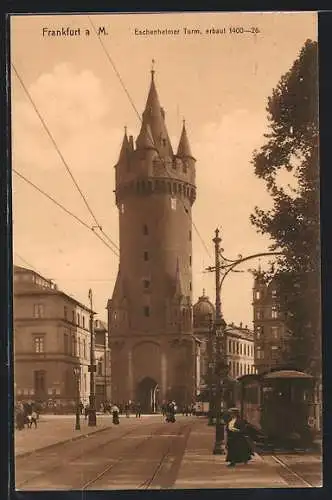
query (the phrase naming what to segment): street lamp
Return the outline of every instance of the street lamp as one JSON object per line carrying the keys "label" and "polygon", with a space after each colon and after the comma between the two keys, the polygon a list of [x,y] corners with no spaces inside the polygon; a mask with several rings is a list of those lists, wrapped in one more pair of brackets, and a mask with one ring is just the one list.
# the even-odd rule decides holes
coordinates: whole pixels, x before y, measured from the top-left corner
{"label": "street lamp", "polygon": [[[213,451],[214,454],[223,454],[222,444],[224,437],[224,426],[221,417],[221,404],[223,396],[225,396],[224,391],[228,377],[228,373],[229,369],[226,357],[226,324],[222,316],[221,307],[221,288],[225,279],[229,273],[233,271],[239,264],[258,257],[276,255],[282,255],[282,252],[267,252],[250,255],[245,257],[239,255],[237,259],[233,260],[225,258],[221,253],[224,250],[220,248],[221,239],[217,228],[213,240],[215,247],[215,266],[207,268],[208,271],[215,271],[216,300],[215,307],[216,308],[215,325],[216,348],[215,365],[216,387],[216,396],[215,400],[216,410],[216,424],[215,443]],[[221,278],[221,269],[223,272]]]}
{"label": "street lamp", "polygon": [[212,314],[209,314],[209,323],[208,346],[208,378],[209,400],[208,423],[209,427],[213,425],[213,369],[214,365],[213,360],[213,318]]}
{"label": "street lamp", "polygon": [[73,370],[75,379],[76,387],[76,419],[75,430],[80,430],[80,396],[79,383],[80,371],[80,367],[74,367]]}

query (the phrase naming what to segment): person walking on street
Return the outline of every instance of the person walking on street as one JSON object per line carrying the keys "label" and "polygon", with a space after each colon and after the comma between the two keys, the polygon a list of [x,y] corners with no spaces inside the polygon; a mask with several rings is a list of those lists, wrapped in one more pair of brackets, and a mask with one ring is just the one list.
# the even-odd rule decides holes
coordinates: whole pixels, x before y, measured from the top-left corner
{"label": "person walking on street", "polygon": [[137,403],[136,404],[136,418],[141,418],[141,406],[139,402]]}
{"label": "person walking on street", "polygon": [[238,463],[247,463],[252,457],[253,451],[245,435],[246,429],[246,424],[240,417],[238,408],[230,408],[228,412],[230,418],[226,425],[227,431],[227,443],[226,447],[227,449],[226,462],[229,462],[228,467],[234,467]]}

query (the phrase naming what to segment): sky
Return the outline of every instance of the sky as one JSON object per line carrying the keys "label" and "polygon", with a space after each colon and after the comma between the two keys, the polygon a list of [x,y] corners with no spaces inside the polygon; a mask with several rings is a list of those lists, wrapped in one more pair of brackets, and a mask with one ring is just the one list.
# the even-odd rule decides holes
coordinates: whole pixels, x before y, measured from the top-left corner
{"label": "sky", "polygon": [[[139,115],[143,112],[150,83],[151,62],[154,58],[155,79],[160,101],[166,112],[166,123],[173,148],[177,148],[184,118],[196,166],[197,199],[193,207],[193,220],[199,232],[193,231],[193,292],[195,302],[204,290],[211,300],[215,301],[214,274],[205,271],[214,261],[213,237],[216,227],[220,229],[225,257],[235,259],[240,253],[244,256],[267,251],[271,241],[256,231],[248,219],[256,206],[267,209],[272,205],[263,181],[255,177],[252,162],[253,151],[263,146],[268,128],[266,108],[267,100],[283,74],[289,70],[307,39],[317,40],[317,14],[308,12],[294,13],[206,13],[90,15],[15,16],[11,18],[11,61],[105,233],[118,245],[118,213],[114,200],[115,175],[114,166],[117,162],[125,126],[136,139],[140,128]],[[15,264],[33,268],[45,277],[55,280],[60,289],[88,305],[88,289],[93,289],[94,307],[100,319],[107,319],[106,302],[112,295],[118,267],[118,257],[90,231],[13,173],[13,243]],[[11,79],[12,106],[12,167],[19,172],[91,226],[95,224],[13,69]],[[226,322],[252,326],[252,294],[253,278],[248,269],[258,267],[258,260],[243,264],[241,273],[231,273],[225,281],[222,291],[222,309]],[[135,29],[180,30],[178,35],[135,35]],[[68,28],[80,31],[80,36],[47,36],[48,31]],[[290,174],[280,174],[279,182],[284,185],[294,182]],[[251,33],[230,33],[231,27],[242,27]],[[105,27],[106,34],[95,35],[93,27]],[[206,34],[211,28],[225,30],[224,34]],[[271,259],[261,259],[261,267],[266,268]],[[200,34],[188,34],[188,30],[200,30]],[[112,64],[103,49],[100,39],[111,59]]]}

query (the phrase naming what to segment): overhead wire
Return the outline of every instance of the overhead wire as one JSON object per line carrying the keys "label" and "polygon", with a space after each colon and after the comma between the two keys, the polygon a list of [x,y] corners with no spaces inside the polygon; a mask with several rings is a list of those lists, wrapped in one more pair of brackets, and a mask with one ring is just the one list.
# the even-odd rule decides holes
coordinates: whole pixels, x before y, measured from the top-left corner
{"label": "overhead wire", "polygon": [[80,194],[87,208],[93,219],[96,224],[96,226],[112,245],[119,251],[119,247],[112,240],[103,230],[101,225],[97,219],[88,202],[77,181],[72,173],[70,168],[60,150],[55,139],[54,138],[41,114],[40,113],[32,97],[23,80],[15,67],[14,63],[10,63],[29,101],[42,124],[46,132],[54,147],[73,182]]}
{"label": "overhead wire", "polygon": [[50,195],[43,190],[22,174],[15,169],[13,169],[13,172],[39,192],[51,201],[69,215],[86,228],[93,232],[94,235],[118,257],[119,257],[119,254],[102,238],[99,234],[95,232],[94,227],[92,227],[72,212],[57,201]]}
{"label": "overhead wire", "polygon": [[[142,119],[140,114],[136,107],[134,102],[124,82],[124,81],[116,67],[116,66],[109,53],[101,37],[99,36],[96,28],[92,21],[90,16],[87,16],[91,25],[92,25],[94,31],[106,56],[117,76],[120,82],[122,87],[128,98],[135,112],[138,117],[140,122],[142,123]],[[206,251],[209,257],[212,258],[212,256],[193,219],[191,215],[182,198],[180,198],[184,208],[185,212],[188,216],[194,229]],[[156,147],[155,142],[149,130],[147,130],[151,140],[155,147],[159,158],[163,166],[168,177],[171,179],[173,178],[170,174],[157,146]]]}

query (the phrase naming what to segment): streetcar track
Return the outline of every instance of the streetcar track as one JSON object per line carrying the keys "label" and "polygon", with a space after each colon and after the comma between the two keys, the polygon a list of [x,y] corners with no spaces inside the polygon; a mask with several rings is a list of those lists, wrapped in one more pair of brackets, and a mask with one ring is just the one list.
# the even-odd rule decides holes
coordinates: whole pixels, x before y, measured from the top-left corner
{"label": "streetcar track", "polygon": [[182,431],[187,429],[189,426],[188,424],[183,426],[182,426],[177,434],[173,435],[173,438],[165,453],[162,456],[157,465],[153,474],[152,473],[152,477],[146,480],[138,486],[138,489],[142,489],[145,490],[149,488],[159,473],[161,471],[166,459],[171,453],[174,443],[178,437],[182,435]]}
{"label": "streetcar track", "polygon": [[303,478],[302,476],[297,473],[282,460],[278,457],[274,455],[271,455],[271,458],[288,472],[291,476],[296,477],[296,479],[303,483],[308,487],[313,488],[314,486]]}
{"label": "streetcar track", "polygon": [[[130,450],[125,450],[123,454],[116,461],[109,465],[95,477],[85,483],[80,489],[81,491],[85,491],[116,467],[128,458],[128,456],[140,449],[142,447],[155,436],[164,436],[159,434],[160,430],[160,426],[157,430],[138,443],[134,448],[130,448]],[[161,469],[163,463],[171,448],[171,444],[167,450],[158,464],[151,480],[147,480],[149,481],[147,488],[143,488],[147,481],[144,481],[137,489],[147,489],[150,485],[160,469]],[[181,426],[180,430],[176,435],[172,434],[173,439],[172,444],[174,440],[174,437],[178,437],[183,429],[184,428],[188,427],[188,424]],[[164,428],[164,424],[162,424],[162,428]]]}
{"label": "streetcar track", "polygon": [[[57,464],[57,465],[50,467],[43,471],[28,478],[16,485],[16,489],[20,489],[25,485],[35,480],[43,477],[53,473],[59,469],[63,468],[63,463]],[[114,437],[110,439],[103,443],[101,443],[89,449],[89,453],[92,451],[105,448],[107,446],[111,443],[117,442],[123,438],[125,438],[137,430],[138,429],[134,428],[123,435]],[[81,452],[77,455],[72,456],[74,457],[69,458],[68,463],[74,462],[78,460],[86,455],[86,450]],[[33,454],[43,453],[43,449],[34,451],[29,457],[29,460],[33,459]],[[50,450],[45,450],[47,454]],[[101,436],[96,436],[97,439]],[[28,458],[27,456],[23,458]]]}

